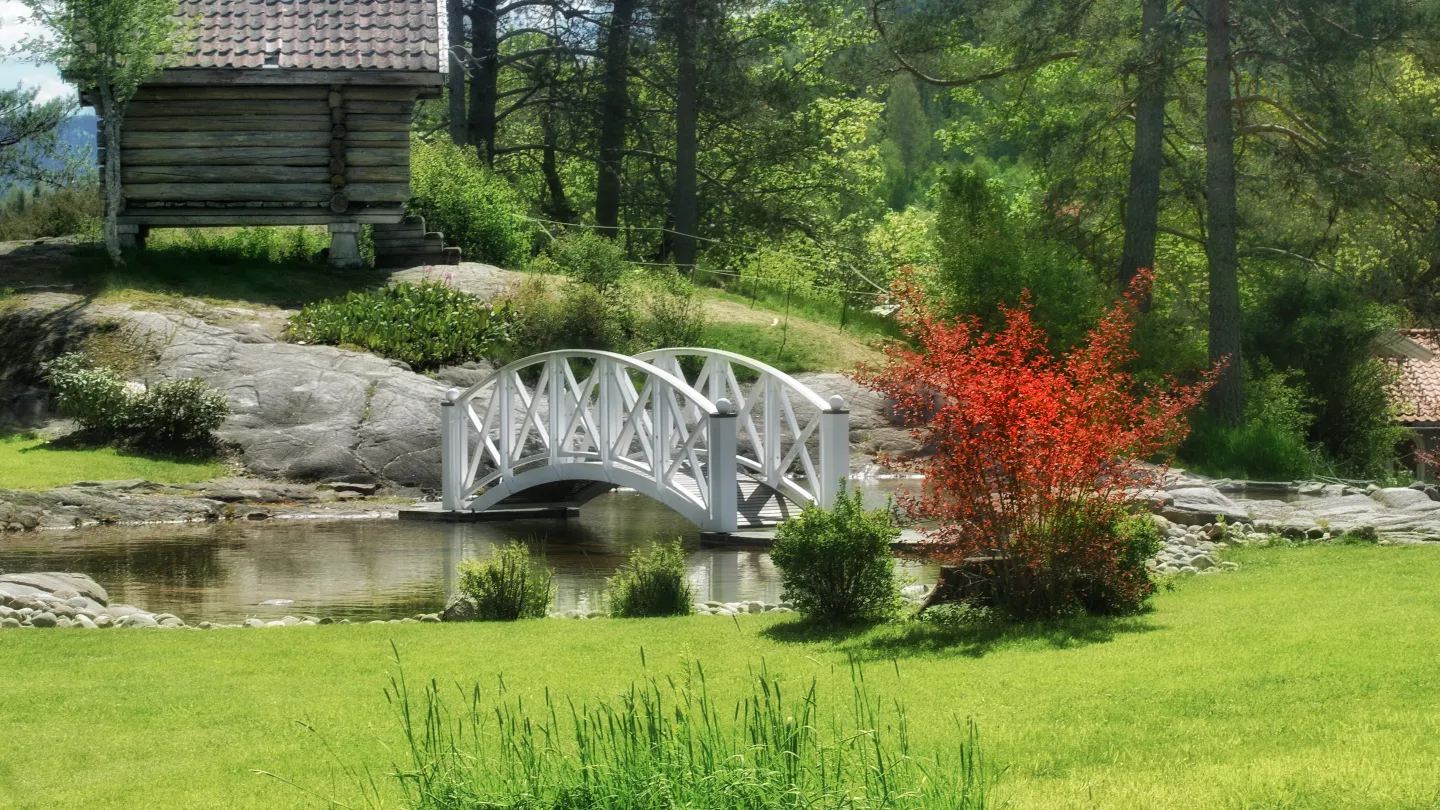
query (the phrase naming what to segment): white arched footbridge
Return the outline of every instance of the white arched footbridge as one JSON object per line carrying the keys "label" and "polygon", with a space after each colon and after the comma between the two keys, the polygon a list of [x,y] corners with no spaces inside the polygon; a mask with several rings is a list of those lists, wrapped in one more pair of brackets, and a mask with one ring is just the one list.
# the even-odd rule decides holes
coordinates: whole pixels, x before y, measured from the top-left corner
{"label": "white arched footbridge", "polygon": [[568,350],[538,354],[507,365],[464,392],[452,388],[442,405],[442,511],[456,515],[520,510],[537,504],[575,506],[608,489],[626,486],[670,506],[706,531],[721,533],[775,524],[810,502],[831,505],[849,472],[849,413],[839,395],[826,400],[788,374],[730,351],[675,347],[630,356],[600,351]]}

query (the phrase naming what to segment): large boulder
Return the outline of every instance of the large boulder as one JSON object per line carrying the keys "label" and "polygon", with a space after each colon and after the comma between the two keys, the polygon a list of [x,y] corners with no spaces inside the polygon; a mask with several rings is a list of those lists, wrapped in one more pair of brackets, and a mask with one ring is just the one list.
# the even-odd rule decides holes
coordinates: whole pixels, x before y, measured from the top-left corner
{"label": "large boulder", "polygon": [[364,353],[323,346],[304,346],[280,342],[259,333],[212,325],[175,313],[128,312],[128,317],[143,330],[171,335],[160,355],[153,374],[170,378],[199,377],[226,394],[234,414],[217,433],[222,440],[238,447],[249,474],[306,481],[385,481],[405,486],[438,487],[440,478],[439,441],[439,407],[446,385],[411,371],[406,365]]}
{"label": "large boulder", "polygon": [[850,438],[852,453],[867,455],[886,453],[897,456],[914,456],[924,454],[925,450],[912,434],[911,430],[896,419],[890,402],[883,396],[857,382],[847,375],[831,372],[797,374],[795,378],[828,401],[832,395],[842,396],[850,414]]}
{"label": "large boulder", "polygon": [[1205,486],[1190,486],[1192,487],[1171,488],[1166,491],[1174,500],[1159,513],[1172,522],[1188,525],[1201,525],[1223,519],[1228,522],[1249,522],[1251,516],[1242,506],[1215,489]]}
{"label": "large boulder", "polygon": [[14,593],[18,595],[32,595],[39,592],[50,594],[66,593],[68,599],[71,593],[103,605],[108,604],[109,596],[105,589],[88,576],[77,573],[45,572],[0,575],[0,593]]}

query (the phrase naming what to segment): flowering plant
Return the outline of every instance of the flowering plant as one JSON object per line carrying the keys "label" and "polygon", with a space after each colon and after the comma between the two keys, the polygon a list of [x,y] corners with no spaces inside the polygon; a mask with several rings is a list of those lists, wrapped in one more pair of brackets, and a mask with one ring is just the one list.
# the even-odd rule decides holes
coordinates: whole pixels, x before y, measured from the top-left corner
{"label": "flowering plant", "polygon": [[942,317],[943,302],[927,302],[912,274],[903,271],[893,286],[908,342],[888,345],[884,367],[861,366],[856,379],[892,399],[896,412],[934,453],[923,458],[884,460],[898,468],[926,474],[920,494],[900,499],[902,507],[925,527],[924,553],[943,562],[961,563],[983,557],[994,599],[1016,615],[1048,615],[1081,606],[1095,612],[1121,612],[1138,607],[1154,588],[1141,560],[1138,565],[1119,524],[1139,501],[1143,489],[1159,485],[1165,468],[1150,461],[1163,461],[1188,432],[1187,414],[1213,382],[1217,369],[1195,384],[1141,386],[1126,367],[1136,355],[1129,343],[1138,304],[1153,278],[1147,270],[1089,333],[1086,343],[1058,356],[1047,349],[1044,331],[1032,323],[1028,293],[1015,308],[1002,307],[1005,327],[988,334],[974,317],[952,320]]}

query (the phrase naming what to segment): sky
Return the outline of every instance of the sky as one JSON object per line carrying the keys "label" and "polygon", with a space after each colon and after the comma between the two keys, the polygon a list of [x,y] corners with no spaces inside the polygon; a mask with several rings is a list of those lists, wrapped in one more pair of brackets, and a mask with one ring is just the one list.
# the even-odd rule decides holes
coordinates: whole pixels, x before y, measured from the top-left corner
{"label": "sky", "polygon": [[75,90],[62,81],[55,66],[47,64],[40,65],[5,56],[25,37],[39,33],[38,27],[29,20],[29,10],[18,0],[0,0],[0,87],[11,88],[19,84],[39,88],[39,101],[63,96],[75,99]]}

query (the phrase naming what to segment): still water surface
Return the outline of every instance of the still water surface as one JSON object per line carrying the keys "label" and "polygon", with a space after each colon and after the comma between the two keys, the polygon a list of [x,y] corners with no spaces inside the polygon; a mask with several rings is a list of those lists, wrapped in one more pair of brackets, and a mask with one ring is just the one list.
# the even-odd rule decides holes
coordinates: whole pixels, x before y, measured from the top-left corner
{"label": "still water surface", "polygon": [[[633,548],[653,540],[681,537],[688,551],[689,575],[698,601],[780,600],[780,581],[767,553],[756,549],[700,549],[697,529],[674,512],[637,492],[612,492],[593,500],[573,520],[462,524],[355,520],[293,521],[99,529],[76,532],[46,532],[0,537],[0,572],[69,571],[88,574],[108,589],[113,601],[179,615],[187,621],[236,622],[252,616],[267,619],[304,614],[358,620],[395,618],[439,610],[454,586],[454,569],[460,560],[487,556],[492,546],[512,538],[535,540],[556,572],[555,610],[600,610],[605,583]],[[894,481],[863,485],[866,500],[879,506],[897,486]],[[933,572],[911,563],[900,563],[902,568],[923,581]],[[294,601],[289,605],[261,605],[276,599]]]}

